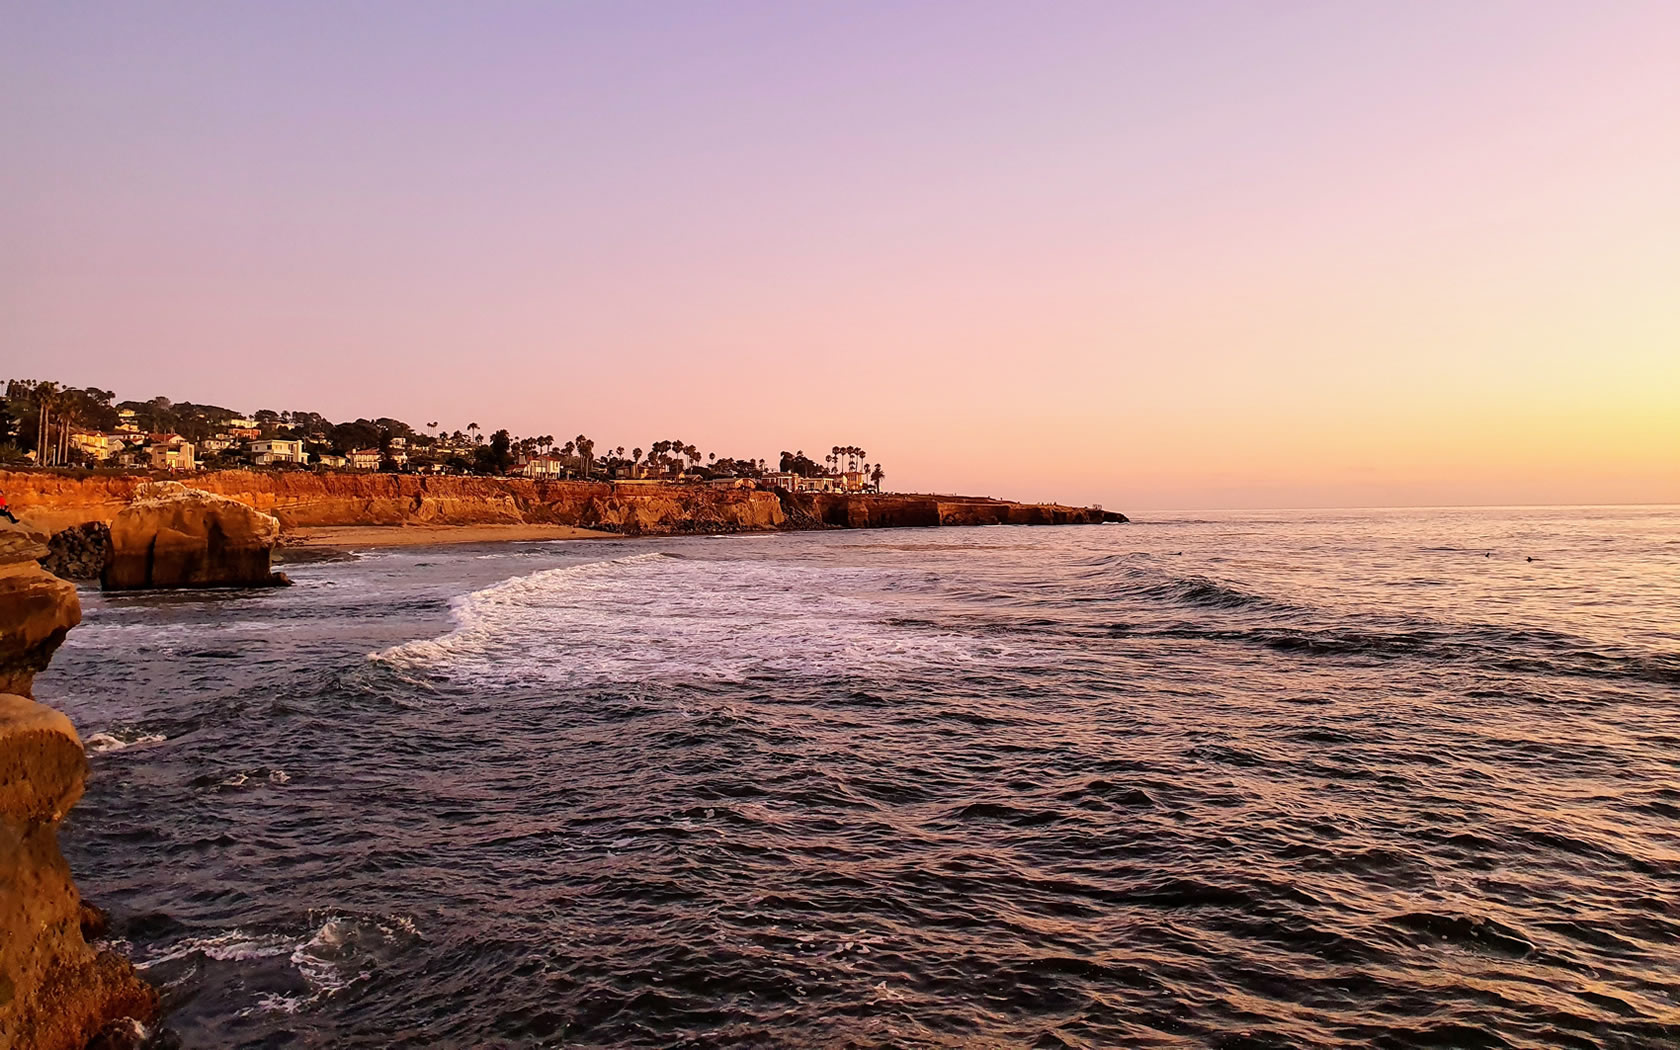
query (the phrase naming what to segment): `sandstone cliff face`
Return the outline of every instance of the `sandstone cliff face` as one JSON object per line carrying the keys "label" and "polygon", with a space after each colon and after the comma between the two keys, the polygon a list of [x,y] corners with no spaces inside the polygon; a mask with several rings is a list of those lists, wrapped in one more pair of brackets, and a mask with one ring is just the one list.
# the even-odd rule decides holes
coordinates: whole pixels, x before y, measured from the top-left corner
{"label": "sandstone cliff face", "polygon": [[[229,498],[278,519],[283,528],[368,525],[556,524],[645,533],[774,529],[785,523],[783,508],[774,493],[628,482],[534,481],[529,479],[334,473],[230,471],[190,476],[189,487]],[[116,476],[71,477],[32,472],[0,472],[0,491],[5,491],[26,523],[39,530],[51,532],[90,521],[115,522],[148,482],[144,478]]]}
{"label": "sandstone cliff face", "polygon": [[270,568],[270,555],[280,533],[279,521],[242,503],[173,482],[150,482],[136,490],[134,501],[115,516],[110,527],[111,551],[102,581],[106,589],[164,587],[262,586],[277,582]]}
{"label": "sandstone cliff face", "polygon": [[[365,525],[552,524],[602,528],[630,533],[668,533],[761,530],[822,525],[851,528],[989,524],[1073,524],[1125,520],[1124,516],[1089,508],[1010,503],[992,499],[914,495],[808,494],[633,482],[541,481],[511,478],[291,472],[229,471],[190,476],[189,486],[232,499],[278,519],[283,528]],[[111,522],[134,498],[144,478],[115,476],[73,477],[31,472],[0,472],[0,485],[29,524],[48,532],[89,521]]]}
{"label": "sandstone cliff face", "polygon": [[82,794],[88,768],[83,747],[67,718],[27,698],[35,673],[43,668],[68,629],[81,621],[75,586],[44,573],[34,560],[46,551],[38,536],[0,524],[0,1049],[81,1050],[108,1022],[127,1016],[149,1021],[157,1012],[157,995],[118,954],[89,945],[81,932],[81,903],[57,844],[56,825]]}
{"label": "sandstone cliff face", "polygon": [[34,674],[44,669],[68,630],[80,622],[81,613],[75,585],[42,571],[36,561],[48,553],[45,538],[26,529],[0,520],[0,692],[30,696]]}

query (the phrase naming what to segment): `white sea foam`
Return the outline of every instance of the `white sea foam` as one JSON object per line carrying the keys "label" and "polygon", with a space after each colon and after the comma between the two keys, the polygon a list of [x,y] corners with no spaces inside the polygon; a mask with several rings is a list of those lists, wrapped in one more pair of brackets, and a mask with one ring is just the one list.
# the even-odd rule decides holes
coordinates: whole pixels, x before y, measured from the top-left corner
{"label": "white sea foam", "polygon": [[140,733],[132,731],[120,731],[118,732],[102,732],[91,734],[84,742],[85,750],[90,754],[99,754],[123,750],[130,747],[154,744],[164,742],[167,738],[161,733]]}
{"label": "white sea foam", "polygon": [[269,934],[253,934],[238,928],[206,937],[189,938],[172,946],[161,954],[137,961],[135,965],[140,969],[147,969],[162,964],[199,955],[221,962],[239,962],[284,955],[292,949],[293,943],[290,938]]}
{"label": "white sea foam", "polygon": [[925,578],[914,570],[678,557],[652,551],[617,559],[551,569],[507,580],[459,598],[451,605],[456,629],[440,637],[409,642],[369,655],[372,659],[404,674],[497,684],[541,682],[577,686],[674,678],[738,681],[751,677],[866,676],[914,667],[981,668],[991,665],[1017,666],[1038,656],[1019,643],[903,619],[905,593],[929,589]]}
{"label": "white sea foam", "polygon": [[406,916],[374,917],[330,915],[306,939],[275,933],[254,933],[238,928],[209,936],[187,938],[150,957],[135,962],[138,969],[147,970],[168,963],[200,957],[222,963],[244,963],[284,957],[311,989],[310,996],[263,995],[251,1010],[293,1013],[320,998],[331,996],[374,973],[381,964],[421,937],[413,921]]}

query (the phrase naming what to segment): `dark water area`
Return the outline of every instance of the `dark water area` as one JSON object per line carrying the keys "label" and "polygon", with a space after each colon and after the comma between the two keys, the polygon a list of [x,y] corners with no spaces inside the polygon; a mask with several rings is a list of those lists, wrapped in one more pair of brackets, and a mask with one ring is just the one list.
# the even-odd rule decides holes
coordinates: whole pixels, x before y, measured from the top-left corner
{"label": "dark water area", "polygon": [[1680,1044],[1680,512],[1672,507],[1223,515],[1099,527],[914,530],[414,549],[289,568],[298,585],[283,592],[98,596],[37,690],[72,715],[93,753],[90,789],[65,826],[64,847],[85,894],[111,909],[125,947],[165,993],[171,1026],[187,1047],[1673,1047]]}

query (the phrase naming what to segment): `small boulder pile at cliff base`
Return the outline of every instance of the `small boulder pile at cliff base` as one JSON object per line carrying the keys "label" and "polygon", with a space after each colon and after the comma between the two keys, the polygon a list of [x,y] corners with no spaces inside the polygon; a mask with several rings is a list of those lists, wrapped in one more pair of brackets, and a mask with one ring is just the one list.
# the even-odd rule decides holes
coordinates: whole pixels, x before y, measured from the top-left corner
{"label": "small boulder pile at cliff base", "polygon": [[133,501],[116,515],[110,524],[110,553],[102,578],[104,589],[259,586],[286,582],[284,577],[271,571],[271,553],[280,535],[279,521],[240,502],[172,482],[148,482],[135,492]]}
{"label": "small boulder pile at cliff base", "polygon": [[48,541],[48,555],[41,560],[42,567],[54,575],[67,580],[101,580],[111,557],[111,533],[109,525],[102,522],[91,521],[55,532]]}
{"label": "small boulder pile at cliff base", "polygon": [[82,616],[74,585],[43,572],[36,561],[47,554],[44,537],[0,521],[0,1049],[77,1050],[156,1018],[159,996],[118,953],[89,943],[83,932],[84,908],[56,840],[58,824],[83,793],[88,767],[83,745],[67,717],[30,699],[34,673],[45,668],[53,651]]}

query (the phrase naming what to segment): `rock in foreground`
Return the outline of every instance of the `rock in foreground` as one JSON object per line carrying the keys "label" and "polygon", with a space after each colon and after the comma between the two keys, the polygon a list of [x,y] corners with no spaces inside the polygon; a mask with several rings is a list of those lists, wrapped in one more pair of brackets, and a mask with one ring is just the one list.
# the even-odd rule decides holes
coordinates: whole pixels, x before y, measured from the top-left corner
{"label": "rock in foreground", "polygon": [[172,482],[149,482],[136,490],[133,502],[117,514],[111,524],[111,554],[102,579],[105,589],[268,586],[285,581],[271,570],[271,553],[279,536],[280,521],[237,501]]}
{"label": "rock in foreground", "polygon": [[36,561],[47,554],[45,538],[22,527],[0,521],[0,692],[30,696],[34,674],[44,669],[68,630],[80,622],[81,612],[75,586],[42,570]]}
{"label": "rock in foreground", "polygon": [[82,794],[88,767],[83,747],[70,722],[61,714],[20,696],[0,693],[0,1047],[42,1050],[82,1050],[107,1024],[124,1017],[150,1022],[158,1011],[158,995],[119,954],[89,944],[82,934],[82,904],[56,840],[57,824]]}

